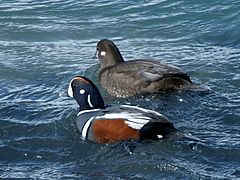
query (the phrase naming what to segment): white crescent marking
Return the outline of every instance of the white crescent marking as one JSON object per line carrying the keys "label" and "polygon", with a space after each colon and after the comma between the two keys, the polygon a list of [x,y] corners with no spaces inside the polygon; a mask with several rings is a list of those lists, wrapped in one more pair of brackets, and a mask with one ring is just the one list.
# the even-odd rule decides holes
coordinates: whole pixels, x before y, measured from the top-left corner
{"label": "white crescent marking", "polygon": [[91,102],[91,98],[89,93],[88,98],[87,100],[90,107],[94,107],[93,106]]}
{"label": "white crescent marking", "polygon": [[91,123],[94,118],[95,117],[91,117],[85,124],[82,130],[82,138],[85,139],[86,139],[87,134],[88,130],[89,127]]}
{"label": "white crescent marking", "polygon": [[71,97],[73,97],[73,91],[71,86],[72,82],[74,79],[72,79],[69,84],[68,89],[68,95]]}

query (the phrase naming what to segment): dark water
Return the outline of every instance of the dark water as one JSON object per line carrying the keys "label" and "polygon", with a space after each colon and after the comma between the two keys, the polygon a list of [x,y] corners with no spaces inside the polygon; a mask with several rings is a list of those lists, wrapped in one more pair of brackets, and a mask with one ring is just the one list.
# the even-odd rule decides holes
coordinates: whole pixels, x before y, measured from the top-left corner
{"label": "dark water", "polygon": [[[200,1],[168,1],[164,0],[156,1],[136,1],[128,0],[114,1],[106,0],[98,1],[86,0],[82,1],[72,0],[45,0],[41,1],[25,0],[0,0],[0,139],[0,178],[47,179],[176,179],[240,179],[240,32],[240,4],[238,0]],[[78,74],[85,75],[92,79],[99,85],[97,77],[98,61],[92,59],[97,41],[103,38],[110,38],[117,44],[125,59],[144,57],[150,57],[177,65],[189,73],[194,81],[206,85],[212,89],[211,94],[188,93],[176,93],[153,95],[146,97],[131,98],[126,100],[109,97],[100,87],[106,102],[137,105],[155,110],[169,117],[178,129],[184,132],[189,133],[205,142],[193,146],[183,142],[162,141],[137,145],[132,155],[129,155],[122,144],[101,145],[82,141],[75,126],[75,118],[77,111],[77,103],[61,94],[65,91],[71,78]]]}

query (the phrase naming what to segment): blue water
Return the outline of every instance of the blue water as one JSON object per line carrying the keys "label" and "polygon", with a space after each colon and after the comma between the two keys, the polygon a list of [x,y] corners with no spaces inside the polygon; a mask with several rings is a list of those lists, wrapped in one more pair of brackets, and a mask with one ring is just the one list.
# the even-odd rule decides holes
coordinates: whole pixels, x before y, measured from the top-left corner
{"label": "blue water", "polygon": [[[0,0],[0,178],[45,179],[198,179],[240,179],[240,38],[240,4],[238,0],[200,1],[192,1],[140,0],[142,1],[122,0],[113,1],[107,0],[96,1],[90,0],[45,0],[41,1],[27,0]],[[149,143],[137,144],[132,154],[128,154],[122,143],[110,144],[97,144],[81,140],[75,124],[75,119],[77,112],[77,103],[64,95],[70,79],[78,74],[85,75],[93,80],[99,87],[107,103],[116,103],[137,105],[155,110],[167,116],[179,130],[189,133],[205,142],[194,145],[184,142],[161,141]],[[210,87],[212,91],[208,94],[202,94],[194,92],[177,92],[125,99],[118,99],[111,97],[101,88],[97,76],[99,66],[97,60],[92,59],[97,41],[103,38],[108,38],[114,41],[119,48],[126,60],[142,57],[149,57],[179,66],[192,76],[193,81]]]}

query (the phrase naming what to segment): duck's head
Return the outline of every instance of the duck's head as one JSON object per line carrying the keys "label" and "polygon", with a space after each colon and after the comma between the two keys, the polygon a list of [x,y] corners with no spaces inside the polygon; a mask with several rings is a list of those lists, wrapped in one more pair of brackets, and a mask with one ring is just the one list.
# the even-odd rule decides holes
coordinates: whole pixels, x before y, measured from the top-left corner
{"label": "duck's head", "polygon": [[102,109],[105,107],[103,99],[98,89],[94,83],[92,81],[85,77],[81,76],[76,76],[70,81],[68,89],[68,95],[76,100],[80,107],[80,112],[81,110],[98,109]]}
{"label": "duck's head", "polygon": [[120,52],[115,44],[110,40],[106,39],[101,39],[97,44],[95,56],[99,59],[100,63],[100,64],[102,68],[112,66],[122,62],[124,62],[124,61]]}

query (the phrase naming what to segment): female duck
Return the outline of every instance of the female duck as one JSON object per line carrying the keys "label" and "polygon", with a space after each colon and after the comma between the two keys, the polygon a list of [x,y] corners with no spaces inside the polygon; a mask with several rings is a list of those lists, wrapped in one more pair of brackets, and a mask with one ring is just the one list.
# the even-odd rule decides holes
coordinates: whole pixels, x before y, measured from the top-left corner
{"label": "female duck", "polygon": [[121,54],[116,45],[112,41],[105,39],[101,39],[97,45],[96,56],[100,61],[101,69],[100,67],[99,78],[103,87],[112,95],[118,97],[127,97],[136,95],[141,94],[146,94],[153,93],[159,91],[164,91],[175,90],[180,91],[185,90],[189,90],[208,91],[208,89],[202,87],[192,82],[190,78],[184,71],[179,68],[175,66],[169,65],[158,61],[154,61],[149,59],[141,59],[133,60],[125,62],[123,59]]}

